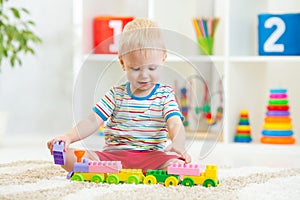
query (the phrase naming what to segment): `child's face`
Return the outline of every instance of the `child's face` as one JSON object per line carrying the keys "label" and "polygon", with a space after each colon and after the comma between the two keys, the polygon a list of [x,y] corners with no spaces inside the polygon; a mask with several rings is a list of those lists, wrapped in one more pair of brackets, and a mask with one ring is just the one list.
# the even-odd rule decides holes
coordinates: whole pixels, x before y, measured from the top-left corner
{"label": "child's face", "polygon": [[165,52],[158,50],[138,50],[120,57],[120,62],[124,71],[126,71],[127,78],[130,83],[130,88],[132,93],[137,96],[143,96],[149,94],[152,90],[155,84],[159,81],[162,67],[164,63],[166,56]]}

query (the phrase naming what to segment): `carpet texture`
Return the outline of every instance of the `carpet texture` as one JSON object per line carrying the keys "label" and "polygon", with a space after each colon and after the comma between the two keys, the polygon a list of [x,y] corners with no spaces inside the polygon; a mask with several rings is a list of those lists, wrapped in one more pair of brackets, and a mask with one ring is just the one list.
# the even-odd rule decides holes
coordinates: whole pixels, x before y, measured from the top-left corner
{"label": "carpet texture", "polygon": [[0,164],[0,199],[64,199],[68,200],[81,199],[99,199],[103,200],[120,199],[182,199],[231,199],[273,199],[300,199],[300,169],[253,167],[247,167],[235,168],[219,166],[219,179],[221,184],[217,187],[206,188],[202,186],[187,187],[181,186],[177,186],[166,188],[162,185],[134,185],[122,184],[116,185],[89,183],[90,182],[72,182],[66,179],[66,172],[59,167],[51,162],[39,161],[20,161],[6,164]]}

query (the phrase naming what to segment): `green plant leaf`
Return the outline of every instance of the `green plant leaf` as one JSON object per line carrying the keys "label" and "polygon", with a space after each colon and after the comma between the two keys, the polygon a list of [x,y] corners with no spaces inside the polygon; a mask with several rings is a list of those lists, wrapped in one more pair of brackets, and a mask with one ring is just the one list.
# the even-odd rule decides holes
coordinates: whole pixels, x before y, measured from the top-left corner
{"label": "green plant leaf", "polygon": [[27,14],[31,14],[30,13],[26,8],[21,8],[22,11]]}
{"label": "green plant leaf", "polygon": [[12,7],[11,9],[10,7],[10,9],[16,18],[20,19],[20,13],[17,9]]}
{"label": "green plant leaf", "polygon": [[12,55],[12,57],[10,59],[10,63],[13,68],[15,66],[16,56],[16,55]]}
{"label": "green plant leaf", "polygon": [[33,21],[29,20],[28,19],[27,24],[31,24],[31,25],[35,26],[35,23]]}

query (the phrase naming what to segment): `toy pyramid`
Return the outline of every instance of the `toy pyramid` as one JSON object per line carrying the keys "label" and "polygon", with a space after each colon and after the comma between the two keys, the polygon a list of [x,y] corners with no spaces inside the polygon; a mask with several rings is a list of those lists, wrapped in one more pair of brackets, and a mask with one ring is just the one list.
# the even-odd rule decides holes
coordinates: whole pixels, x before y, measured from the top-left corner
{"label": "toy pyramid", "polygon": [[248,111],[246,110],[242,110],[240,113],[240,119],[238,125],[236,129],[236,133],[234,138],[234,142],[250,142],[252,141],[251,134],[251,129],[249,121]]}
{"label": "toy pyramid", "polygon": [[263,143],[272,144],[295,144],[295,138],[293,138],[292,124],[291,121],[287,96],[287,89],[271,89],[267,109],[266,116],[264,120],[264,124],[262,134],[260,141]]}

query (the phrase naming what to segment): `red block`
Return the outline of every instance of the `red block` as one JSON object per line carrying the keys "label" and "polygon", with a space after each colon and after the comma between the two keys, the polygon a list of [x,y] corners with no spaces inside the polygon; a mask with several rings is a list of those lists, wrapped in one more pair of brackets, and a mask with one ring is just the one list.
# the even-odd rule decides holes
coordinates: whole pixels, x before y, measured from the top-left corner
{"label": "red block", "polygon": [[117,39],[120,34],[121,34],[123,29],[126,24],[134,19],[134,17],[130,16],[126,17],[106,16],[99,16],[94,18],[93,25],[94,50],[94,53],[99,54],[117,54],[118,48],[118,43]]}

